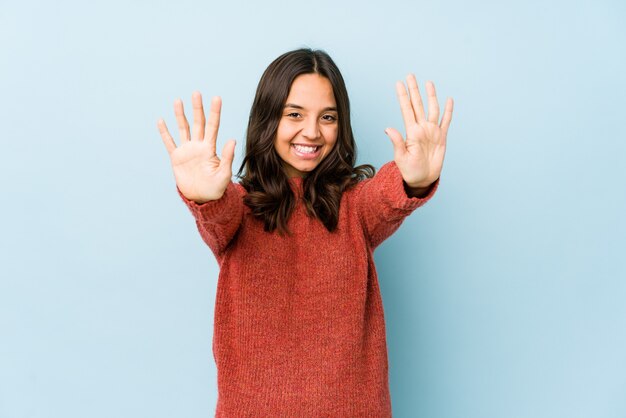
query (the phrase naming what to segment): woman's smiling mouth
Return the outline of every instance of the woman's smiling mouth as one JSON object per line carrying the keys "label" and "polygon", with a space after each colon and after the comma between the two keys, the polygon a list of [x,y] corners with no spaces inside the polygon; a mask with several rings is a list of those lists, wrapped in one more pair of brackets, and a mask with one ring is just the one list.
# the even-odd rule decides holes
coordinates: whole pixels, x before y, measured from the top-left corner
{"label": "woman's smiling mouth", "polygon": [[318,157],[320,153],[322,146],[307,146],[299,144],[292,144],[291,147],[296,155],[302,158],[307,159],[312,159]]}

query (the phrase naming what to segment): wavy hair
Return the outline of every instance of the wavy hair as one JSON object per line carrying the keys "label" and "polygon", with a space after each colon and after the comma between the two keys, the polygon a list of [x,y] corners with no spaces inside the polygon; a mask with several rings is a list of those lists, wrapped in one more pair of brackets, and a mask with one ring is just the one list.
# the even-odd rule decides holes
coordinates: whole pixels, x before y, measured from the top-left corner
{"label": "wavy hair", "polygon": [[372,165],[366,164],[355,167],[356,157],[356,145],[351,128],[349,98],[343,78],[337,66],[325,51],[302,48],[285,53],[274,60],[267,68],[260,79],[250,113],[246,138],[246,152],[237,176],[241,179],[240,183],[248,192],[244,201],[254,216],[264,221],[264,230],[270,232],[278,229],[279,234],[293,234],[287,227],[287,222],[296,205],[296,200],[289,184],[289,177],[283,167],[283,163],[274,146],[277,130],[292,83],[298,75],[314,73],[327,78],[332,86],[338,113],[338,134],[336,144],[326,157],[303,179],[303,199],[307,214],[320,220],[329,232],[335,231],[338,223],[340,201],[343,192],[365,178],[371,178],[376,172]]}

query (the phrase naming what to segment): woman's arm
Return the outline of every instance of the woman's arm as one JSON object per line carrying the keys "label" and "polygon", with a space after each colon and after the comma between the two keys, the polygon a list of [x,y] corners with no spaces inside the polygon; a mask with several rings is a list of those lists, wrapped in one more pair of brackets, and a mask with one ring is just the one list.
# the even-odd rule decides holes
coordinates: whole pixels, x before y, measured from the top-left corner
{"label": "woman's arm", "polygon": [[426,203],[434,194],[438,186],[447,142],[446,138],[453,111],[453,101],[450,97],[446,103],[443,116],[439,123],[439,107],[433,82],[427,83],[428,105],[428,118],[426,115],[415,76],[411,74],[407,77],[408,93],[404,84],[400,82],[396,83],[396,90],[406,130],[406,141],[397,130],[390,128],[385,130],[394,145],[394,161],[385,164],[374,178],[362,181],[357,190],[357,209],[364,224],[364,228],[372,246],[376,247],[399,227],[403,219],[418,207]]}
{"label": "woman's arm", "polygon": [[242,188],[231,181],[235,144],[233,139],[225,143],[221,160],[216,153],[216,143],[220,120],[221,108],[221,98],[217,97],[212,98],[208,121],[205,118],[201,94],[195,91],[192,97],[194,123],[192,133],[185,115],[182,100],[175,100],[174,110],[181,138],[178,147],[170,134],[164,121],[159,119],[158,128],[169,155],[176,182],[178,193],[193,214],[202,237],[220,261],[223,252],[240,226],[243,214]]}
{"label": "woman's arm", "polygon": [[382,166],[373,178],[362,181],[355,189],[357,214],[363,225],[365,234],[371,247],[375,248],[396,231],[408,215],[431,199],[437,190],[439,183],[439,178],[424,190],[420,190],[421,196],[412,196],[407,193],[407,186],[395,162],[391,161]]}
{"label": "woman's arm", "polygon": [[408,93],[404,83],[396,82],[396,91],[405,125],[406,141],[395,128],[389,128],[385,131],[393,143],[394,151],[394,159],[408,187],[422,193],[440,177],[447,144],[447,136],[453,113],[453,98],[448,98],[441,121],[439,121],[440,111],[436,94],[434,83],[430,82],[426,83],[428,98],[428,114],[427,118],[415,76],[411,74],[407,77]]}
{"label": "woman's arm", "polygon": [[196,202],[185,197],[177,186],[177,190],[179,195],[188,208],[195,219],[198,230],[204,242],[209,246],[219,262],[221,259],[224,251],[228,246],[237,232],[242,222],[244,205],[243,200],[243,188],[231,181],[228,185],[223,195],[219,199],[201,203]]}

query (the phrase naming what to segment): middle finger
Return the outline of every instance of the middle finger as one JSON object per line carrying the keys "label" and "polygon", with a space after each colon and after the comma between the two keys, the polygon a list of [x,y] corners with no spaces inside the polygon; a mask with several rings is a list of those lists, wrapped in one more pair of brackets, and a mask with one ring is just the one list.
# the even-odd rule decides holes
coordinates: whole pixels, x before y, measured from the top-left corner
{"label": "middle finger", "polygon": [[205,115],[204,114],[202,99],[201,93],[196,91],[192,95],[193,116],[194,116],[193,120],[192,139],[195,140],[203,140],[204,136]]}

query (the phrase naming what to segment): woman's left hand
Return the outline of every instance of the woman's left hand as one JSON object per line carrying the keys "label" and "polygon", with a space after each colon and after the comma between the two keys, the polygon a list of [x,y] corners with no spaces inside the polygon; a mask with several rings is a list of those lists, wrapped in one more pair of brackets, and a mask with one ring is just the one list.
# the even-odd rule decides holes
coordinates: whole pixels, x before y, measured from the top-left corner
{"label": "woman's left hand", "polygon": [[439,124],[439,107],[433,82],[427,82],[426,87],[428,98],[428,120],[426,117],[417,83],[414,74],[407,75],[408,94],[403,83],[399,81],[396,84],[396,91],[400,104],[406,132],[406,142],[396,129],[388,127],[385,131],[392,141],[394,148],[394,159],[407,185],[412,188],[427,188],[439,178],[442,168],[445,153],[447,132],[451,121],[453,110],[453,100],[449,97],[446,103],[442,119]]}

